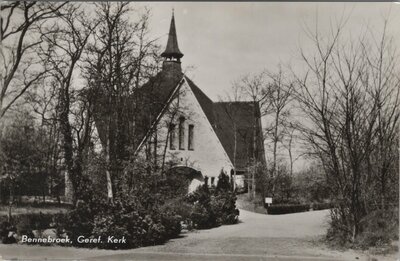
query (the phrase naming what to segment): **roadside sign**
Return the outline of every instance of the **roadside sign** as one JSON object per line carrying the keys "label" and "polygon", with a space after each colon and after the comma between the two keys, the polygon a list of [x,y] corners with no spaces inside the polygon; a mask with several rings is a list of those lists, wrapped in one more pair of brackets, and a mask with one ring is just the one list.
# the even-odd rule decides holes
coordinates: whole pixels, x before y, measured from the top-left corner
{"label": "roadside sign", "polygon": [[265,199],[265,203],[268,204],[272,204],[272,198],[270,197],[266,197]]}

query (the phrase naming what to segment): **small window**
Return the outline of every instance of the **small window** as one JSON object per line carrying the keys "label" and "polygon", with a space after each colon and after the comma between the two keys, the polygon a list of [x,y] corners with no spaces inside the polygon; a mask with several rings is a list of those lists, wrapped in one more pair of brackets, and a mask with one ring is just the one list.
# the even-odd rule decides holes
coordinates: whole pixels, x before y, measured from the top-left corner
{"label": "small window", "polygon": [[176,139],[176,133],[175,126],[176,128],[175,124],[171,124],[170,127],[170,150],[174,150],[176,149],[175,145]]}
{"label": "small window", "polygon": [[189,125],[188,134],[188,149],[190,150],[194,150],[194,142],[193,140],[194,136],[193,138],[194,132],[194,125]]}
{"label": "small window", "polygon": [[211,177],[211,186],[215,186],[215,177]]}
{"label": "small window", "polygon": [[182,117],[180,118],[179,127],[179,148],[180,150],[184,150],[185,149],[184,146],[184,121],[185,121],[184,117]]}

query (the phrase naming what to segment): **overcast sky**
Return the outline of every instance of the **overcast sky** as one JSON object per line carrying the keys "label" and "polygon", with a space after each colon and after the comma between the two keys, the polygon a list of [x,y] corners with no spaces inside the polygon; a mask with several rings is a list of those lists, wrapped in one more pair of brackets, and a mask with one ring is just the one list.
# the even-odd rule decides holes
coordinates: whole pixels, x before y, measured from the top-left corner
{"label": "overcast sky", "polygon": [[172,8],[174,8],[179,46],[184,55],[181,62],[184,68],[190,66],[195,67],[188,74],[205,93],[209,95],[211,99],[216,100],[230,88],[232,82],[245,74],[268,69],[273,70],[280,62],[284,64],[291,63],[295,65],[299,62],[299,46],[306,48],[310,46],[304,32],[305,26],[315,27],[316,16],[318,12],[318,23],[321,32],[329,33],[329,23],[339,19],[343,16],[350,17],[346,25],[347,35],[355,36],[364,31],[367,25],[375,31],[382,30],[384,17],[390,17],[389,33],[395,36],[395,41],[400,44],[400,4],[392,3],[282,3],[275,2],[235,3],[221,2],[217,3],[207,2],[200,3],[194,2],[163,2],[159,3],[139,3],[152,8],[152,17],[150,26],[153,37],[160,37],[160,43],[164,48],[167,40]]}

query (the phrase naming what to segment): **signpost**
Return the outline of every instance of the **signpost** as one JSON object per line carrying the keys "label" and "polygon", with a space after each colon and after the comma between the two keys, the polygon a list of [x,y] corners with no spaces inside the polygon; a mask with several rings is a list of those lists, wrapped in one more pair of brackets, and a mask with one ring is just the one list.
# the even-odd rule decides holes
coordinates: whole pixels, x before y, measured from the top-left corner
{"label": "signpost", "polygon": [[265,197],[265,205],[266,203],[268,207],[271,203],[272,205],[272,198],[270,197]]}

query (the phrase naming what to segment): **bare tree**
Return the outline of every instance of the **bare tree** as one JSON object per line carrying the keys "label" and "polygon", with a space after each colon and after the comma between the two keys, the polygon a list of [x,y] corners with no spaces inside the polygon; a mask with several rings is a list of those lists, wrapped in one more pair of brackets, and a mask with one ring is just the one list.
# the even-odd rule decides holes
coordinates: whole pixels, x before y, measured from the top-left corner
{"label": "bare tree", "polygon": [[58,90],[57,86],[53,81],[47,82],[44,78],[43,81],[39,81],[37,84],[43,88],[34,88],[26,92],[25,100],[31,109],[33,117],[34,117],[40,122],[39,125],[43,135],[47,140],[46,169],[45,171],[48,175],[49,190],[50,195],[55,195],[57,198],[60,204],[61,200],[59,192],[63,178],[61,176],[59,163],[61,159],[60,139],[61,137],[58,118],[58,112],[57,108],[58,104]]}
{"label": "bare tree", "polygon": [[269,75],[265,71],[252,75],[246,75],[239,80],[233,83],[232,90],[235,98],[243,99],[248,100],[259,103],[260,108],[263,112],[263,115],[268,114],[270,106],[267,99],[270,94],[269,86],[267,84],[267,76]]}
{"label": "bare tree", "polygon": [[[264,144],[259,144],[258,138],[263,135],[261,134],[258,127],[262,117],[270,113],[270,109],[271,103],[269,103],[268,98],[271,90],[269,87],[267,80],[267,73],[263,71],[263,72],[252,75],[246,75],[237,81],[233,83],[231,95],[234,99],[234,101],[242,100],[251,101],[253,104],[253,122],[251,143],[253,148],[251,152],[248,171],[248,175],[252,175],[248,177],[248,192],[252,191],[254,198],[256,194],[257,174],[259,167],[258,159],[264,156],[264,150],[263,148]],[[231,119],[234,123],[235,135],[235,145],[238,138],[245,139],[237,128],[234,115],[236,112],[230,108]],[[263,191],[264,186],[261,186]]]}
{"label": "bare tree", "polygon": [[[237,148],[238,138],[244,138],[239,134],[237,126],[236,120],[234,116],[237,112],[237,110],[231,106],[231,102],[238,102],[243,100],[244,93],[243,86],[243,82],[239,83],[238,81],[232,84],[231,91],[227,92],[224,99],[220,97],[220,101],[226,101],[228,106],[224,106],[224,111],[228,116],[233,126],[234,137],[233,160],[233,190],[236,190],[237,167]],[[250,186],[250,179],[248,179],[247,182],[248,190],[248,194],[251,191]],[[249,80],[243,80],[246,82]],[[248,78],[248,76],[244,78]],[[257,88],[261,86],[257,86]]]}
{"label": "bare tree", "polygon": [[1,49],[0,53],[2,62],[1,75],[0,104],[0,121],[6,113],[23,95],[23,94],[45,75],[47,71],[46,67],[34,54],[34,49],[41,45],[43,41],[40,37],[39,30],[43,25],[51,19],[59,16],[59,10],[67,3],[52,3],[22,2],[17,1],[13,2],[1,3]]}
{"label": "bare tree", "polygon": [[[375,203],[385,210],[390,206],[390,202],[398,202],[398,191],[391,191],[389,184],[398,184],[398,164],[395,163],[399,161],[397,149],[399,148],[399,121],[400,113],[399,109],[400,103],[400,83],[397,50],[392,38],[387,35],[386,30],[388,21],[385,20],[382,34],[380,38],[373,38],[372,49],[365,40],[360,43],[362,47],[362,54],[365,59],[366,69],[361,81],[363,86],[366,86],[374,102],[376,122],[376,126],[371,127],[375,132],[374,140],[369,141],[368,148],[372,153],[368,152],[368,177],[378,181],[378,193],[380,201]],[[374,177],[370,176],[373,169]],[[371,180],[367,179],[369,184]]]}
{"label": "bare tree", "polygon": [[[121,161],[128,160],[128,151],[133,143],[132,138],[134,132],[135,112],[142,109],[135,107],[133,96],[134,91],[157,69],[154,65],[157,50],[157,45],[148,36],[148,23],[149,13],[147,9],[143,14],[133,12],[129,3],[98,3],[96,7],[96,15],[101,21],[95,33],[93,41],[90,45],[85,68],[85,77],[90,82],[96,97],[94,110],[94,116],[96,120],[96,126],[100,135],[108,167],[106,171],[108,198],[113,201],[118,181],[118,176],[121,171]],[[133,22],[129,22],[131,17],[138,18]]]}
{"label": "bare tree", "polygon": [[[330,38],[323,38],[318,32],[308,32],[316,50],[314,56],[307,56],[302,50],[301,55],[308,70],[304,77],[296,76],[299,88],[296,92],[296,98],[300,102],[305,118],[300,130],[310,146],[311,152],[319,158],[322,163],[338,207],[331,211],[334,229],[343,231],[353,242],[362,230],[362,219],[375,207],[374,198],[385,198],[386,192],[381,197],[382,190],[373,189],[376,181],[385,180],[379,188],[385,187],[387,181],[386,170],[391,169],[392,177],[397,175],[393,163],[398,156],[394,151],[398,137],[395,131],[398,127],[399,107],[399,83],[397,61],[397,57],[384,30],[380,41],[373,41],[376,45],[371,45],[364,34],[359,40],[354,40],[345,45],[341,43],[340,38],[343,28],[343,24],[339,24],[331,33]],[[386,131],[382,132],[383,125]]]}
{"label": "bare tree", "polygon": [[[272,136],[273,152],[273,157],[271,173],[271,177],[274,178],[277,173],[277,163],[278,145],[283,139],[284,131],[284,127],[288,121],[288,118],[290,114],[290,104],[293,99],[293,93],[294,87],[293,83],[288,80],[285,76],[283,71],[280,66],[277,73],[268,73],[269,78],[270,82],[269,83],[267,100],[270,105],[269,110],[273,117],[273,121],[270,128],[270,135]],[[272,195],[274,192],[274,185],[272,188]],[[292,140],[290,140],[290,148],[291,144]],[[289,153],[291,154],[291,149]]]}
{"label": "bare tree", "polygon": [[[293,84],[284,76],[284,72],[280,66],[277,73],[273,73],[266,71],[260,73],[252,76],[246,76],[234,84],[234,89],[239,90],[240,96],[259,104],[261,112],[260,116],[255,114],[255,119],[254,126],[256,126],[257,122],[260,118],[265,116],[272,117],[272,123],[265,129],[267,136],[271,136],[273,147],[273,158],[270,176],[272,178],[276,175],[277,163],[278,145],[283,139],[283,126],[286,122],[289,115],[289,105],[292,100]],[[253,143],[255,143],[258,133],[253,134]],[[252,175],[252,182],[255,188],[255,175]],[[257,128],[253,128],[255,132],[257,131]],[[271,193],[273,194],[273,185]],[[256,158],[255,154],[252,158]]]}
{"label": "bare tree", "polygon": [[[41,50],[39,55],[47,62],[49,70],[49,74],[53,81],[52,84],[56,85],[58,100],[58,120],[62,138],[63,158],[65,167],[66,191],[67,202],[76,202],[76,191],[79,185],[81,162],[81,157],[82,147],[78,147],[77,161],[74,161],[74,136],[79,144],[82,139],[89,139],[90,132],[89,129],[85,129],[86,137],[80,137],[81,133],[79,132],[74,135],[73,130],[73,123],[71,123],[71,113],[76,91],[72,88],[73,76],[77,70],[79,62],[91,35],[96,25],[78,5],[74,4],[69,4],[60,10],[65,13],[57,12],[60,18],[59,23],[50,26],[41,30],[42,38],[46,45]],[[89,128],[90,118],[81,120],[85,122],[84,126]]]}

